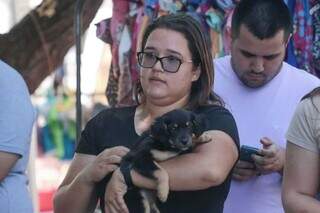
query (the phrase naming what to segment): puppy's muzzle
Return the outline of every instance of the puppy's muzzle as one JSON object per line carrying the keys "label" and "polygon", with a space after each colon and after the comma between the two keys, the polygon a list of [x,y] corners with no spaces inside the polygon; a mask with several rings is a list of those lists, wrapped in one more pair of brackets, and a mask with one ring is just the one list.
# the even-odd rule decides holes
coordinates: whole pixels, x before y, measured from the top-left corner
{"label": "puppy's muzzle", "polygon": [[170,140],[171,146],[173,148],[180,149],[178,150],[184,151],[192,147],[192,137],[184,136],[185,137],[180,137],[174,140]]}

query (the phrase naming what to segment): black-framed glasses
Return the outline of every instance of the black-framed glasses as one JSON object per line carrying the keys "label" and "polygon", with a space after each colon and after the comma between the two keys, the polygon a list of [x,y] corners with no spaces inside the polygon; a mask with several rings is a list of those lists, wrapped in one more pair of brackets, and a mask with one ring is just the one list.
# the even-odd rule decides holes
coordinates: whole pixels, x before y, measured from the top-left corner
{"label": "black-framed glasses", "polygon": [[172,73],[174,73],[178,71],[182,63],[189,62],[187,63],[192,63],[192,60],[183,60],[178,58],[174,56],[169,56],[161,57],[161,58],[157,56],[150,52],[139,52],[137,53],[138,63],[139,65],[144,68],[153,68],[157,61],[160,61],[162,69],[167,72]]}

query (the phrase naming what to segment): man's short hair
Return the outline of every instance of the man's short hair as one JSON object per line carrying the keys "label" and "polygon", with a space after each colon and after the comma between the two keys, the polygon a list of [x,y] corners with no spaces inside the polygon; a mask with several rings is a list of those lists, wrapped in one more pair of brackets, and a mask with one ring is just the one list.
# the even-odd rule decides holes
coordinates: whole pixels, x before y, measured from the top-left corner
{"label": "man's short hair", "polygon": [[239,4],[236,7],[232,19],[232,38],[234,39],[238,38],[240,32],[240,28],[243,23],[251,33],[261,40],[271,38],[277,34],[280,30],[284,30],[284,40],[286,41],[292,32],[292,21],[289,10],[283,0],[241,0]]}

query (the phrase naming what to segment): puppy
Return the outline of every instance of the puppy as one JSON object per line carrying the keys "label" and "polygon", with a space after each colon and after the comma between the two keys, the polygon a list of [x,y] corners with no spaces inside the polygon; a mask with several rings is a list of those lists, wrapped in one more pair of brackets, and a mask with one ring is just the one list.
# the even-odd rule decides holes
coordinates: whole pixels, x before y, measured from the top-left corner
{"label": "puppy", "polygon": [[[166,171],[156,163],[166,160],[183,153],[189,152],[196,144],[194,143],[204,143],[209,141],[205,135],[198,137],[205,131],[205,121],[204,117],[182,109],[178,109],[169,112],[158,118],[157,118],[148,131],[144,132],[132,150],[123,157],[121,164],[133,169],[142,175],[157,181],[157,196],[161,202],[165,202],[167,199],[169,191],[169,177]],[[145,209],[145,213],[154,212],[159,212],[158,208],[156,205],[156,194],[150,190],[140,189],[143,205]],[[193,137],[197,137],[196,142],[193,143]]]}

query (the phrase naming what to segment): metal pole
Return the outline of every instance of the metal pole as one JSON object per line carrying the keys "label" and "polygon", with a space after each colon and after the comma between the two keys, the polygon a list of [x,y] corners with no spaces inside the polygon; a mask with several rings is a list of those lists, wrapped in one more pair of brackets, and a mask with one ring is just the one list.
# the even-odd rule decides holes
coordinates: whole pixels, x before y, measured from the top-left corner
{"label": "metal pole", "polygon": [[75,17],[74,21],[75,25],[75,33],[76,53],[76,69],[77,67],[76,74],[76,146],[79,142],[82,126],[82,116],[81,95],[81,49],[82,51],[81,42],[82,20],[81,15],[82,17],[82,11],[85,0],[77,0],[76,4],[75,13]]}

